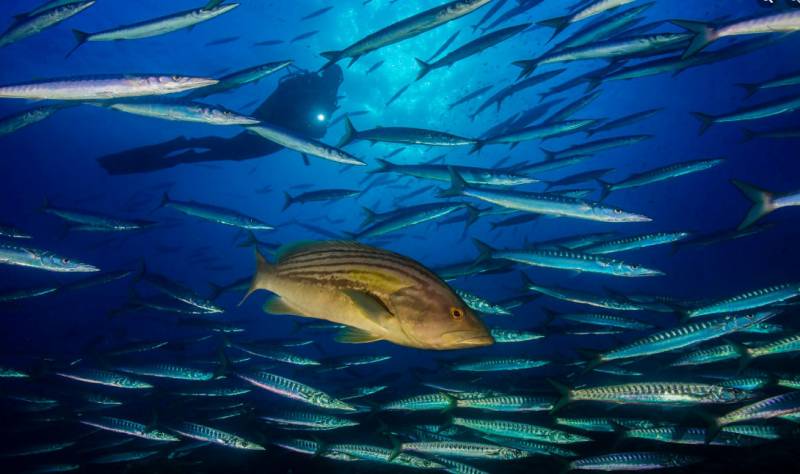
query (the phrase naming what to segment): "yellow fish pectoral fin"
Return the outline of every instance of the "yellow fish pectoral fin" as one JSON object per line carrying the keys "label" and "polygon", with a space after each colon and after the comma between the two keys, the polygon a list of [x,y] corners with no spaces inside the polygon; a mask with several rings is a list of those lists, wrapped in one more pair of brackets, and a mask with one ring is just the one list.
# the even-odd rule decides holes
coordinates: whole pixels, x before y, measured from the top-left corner
{"label": "yellow fish pectoral fin", "polygon": [[343,290],[343,293],[350,298],[355,305],[359,308],[362,315],[378,325],[383,326],[382,322],[388,318],[394,317],[394,315],[387,305],[379,298],[372,294],[356,290]]}
{"label": "yellow fish pectoral fin", "polygon": [[304,317],[305,315],[299,310],[295,308],[278,296],[273,296],[265,302],[262,308],[264,312],[272,314],[291,315]]}
{"label": "yellow fish pectoral fin", "polygon": [[352,327],[346,327],[339,331],[339,332],[335,338],[336,341],[342,343],[355,344],[368,343],[378,341],[382,339],[381,337],[360,329]]}

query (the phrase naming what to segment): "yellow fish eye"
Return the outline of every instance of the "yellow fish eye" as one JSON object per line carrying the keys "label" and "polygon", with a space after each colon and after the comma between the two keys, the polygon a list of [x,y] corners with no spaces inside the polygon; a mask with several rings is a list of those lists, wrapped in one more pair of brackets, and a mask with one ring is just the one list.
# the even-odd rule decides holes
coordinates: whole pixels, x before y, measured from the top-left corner
{"label": "yellow fish eye", "polygon": [[464,316],[464,311],[459,308],[454,307],[450,307],[450,317],[455,320],[461,320]]}

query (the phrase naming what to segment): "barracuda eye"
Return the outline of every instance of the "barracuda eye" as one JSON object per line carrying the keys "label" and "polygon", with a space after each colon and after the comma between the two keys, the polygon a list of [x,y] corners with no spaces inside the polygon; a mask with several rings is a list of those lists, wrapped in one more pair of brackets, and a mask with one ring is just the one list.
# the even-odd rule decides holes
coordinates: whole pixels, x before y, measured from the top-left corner
{"label": "barracuda eye", "polygon": [[66,264],[65,265],[70,263],[70,260],[66,258],[61,258],[60,260],[62,264]]}
{"label": "barracuda eye", "polygon": [[464,312],[461,308],[451,307],[449,312],[450,316],[453,320],[462,320],[464,316]]}
{"label": "barracuda eye", "polygon": [[179,76],[171,76],[171,79],[176,82],[180,82],[181,81],[181,77]]}

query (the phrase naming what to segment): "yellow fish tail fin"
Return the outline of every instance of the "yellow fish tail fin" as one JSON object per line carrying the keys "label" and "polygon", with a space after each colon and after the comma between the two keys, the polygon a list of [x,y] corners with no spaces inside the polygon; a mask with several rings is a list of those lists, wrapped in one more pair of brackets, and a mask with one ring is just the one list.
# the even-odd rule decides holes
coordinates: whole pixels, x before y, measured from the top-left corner
{"label": "yellow fish tail fin", "polygon": [[260,289],[267,289],[267,282],[274,270],[274,265],[268,262],[264,256],[256,249],[255,253],[256,257],[256,272],[253,278],[249,289],[240,302],[239,305],[243,304],[251,294]]}

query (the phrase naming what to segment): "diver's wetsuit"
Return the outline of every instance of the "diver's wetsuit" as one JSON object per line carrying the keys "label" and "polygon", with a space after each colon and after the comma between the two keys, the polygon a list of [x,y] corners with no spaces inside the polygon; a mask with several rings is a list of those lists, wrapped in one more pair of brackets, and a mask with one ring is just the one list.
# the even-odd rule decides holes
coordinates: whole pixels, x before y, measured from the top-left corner
{"label": "diver's wetsuit", "polygon": [[[279,151],[282,147],[246,131],[232,138],[211,137],[193,138],[180,137],[160,144],[140,147],[98,158],[100,165],[110,174],[126,174],[148,172],[172,167],[180,164],[224,160],[240,161],[264,156]],[[305,136],[318,139],[324,136],[327,126],[327,120],[319,121],[317,115],[322,114],[327,118],[336,110],[338,89],[343,79],[342,69],[336,66],[317,73],[295,73],[282,78],[278,87],[258,108],[251,116],[263,121],[295,131]]]}

